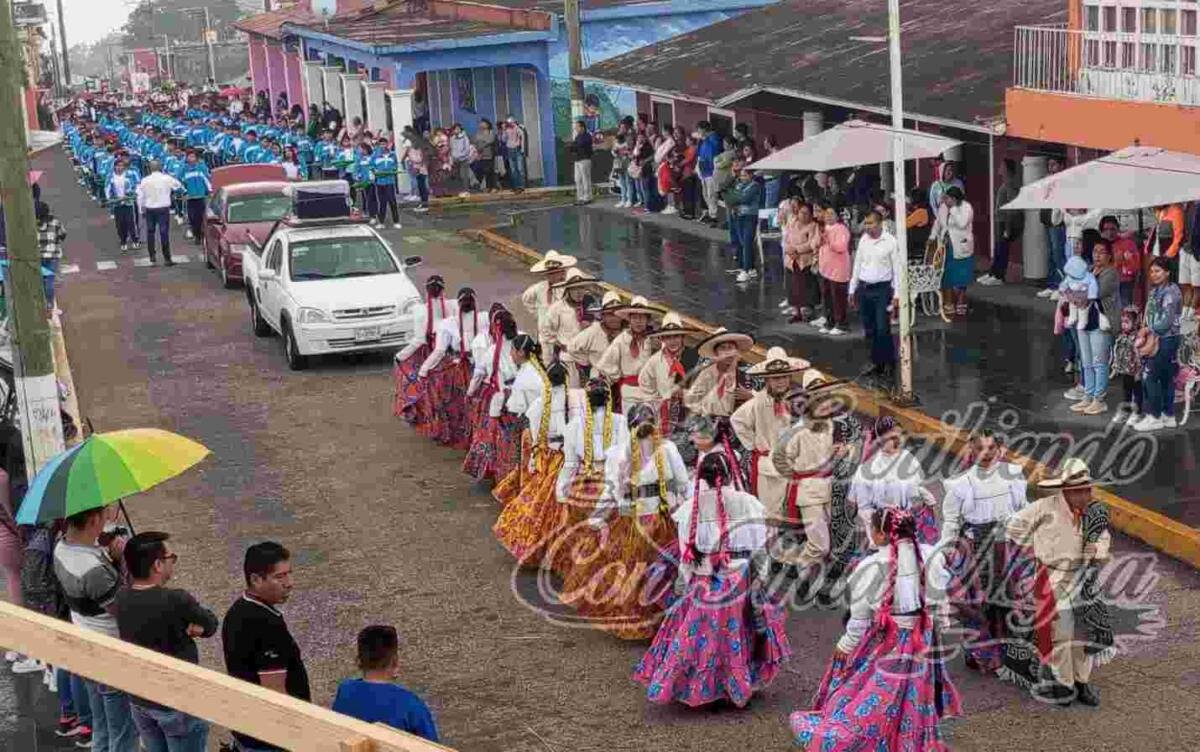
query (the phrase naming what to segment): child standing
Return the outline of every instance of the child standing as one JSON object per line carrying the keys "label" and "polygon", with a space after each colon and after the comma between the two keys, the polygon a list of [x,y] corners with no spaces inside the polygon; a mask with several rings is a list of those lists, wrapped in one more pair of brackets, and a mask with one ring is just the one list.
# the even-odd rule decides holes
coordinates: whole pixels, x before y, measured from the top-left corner
{"label": "child standing", "polygon": [[53,311],[55,299],[55,281],[58,275],[63,251],[63,243],[67,235],[60,222],[52,213],[48,204],[39,201],[35,208],[37,223],[37,232],[43,275],[43,283],[47,306]]}
{"label": "child standing", "polygon": [[1141,416],[1142,400],[1141,378],[1142,368],[1141,360],[1137,353],[1135,342],[1140,314],[1135,306],[1126,306],[1121,313],[1121,330],[1114,343],[1111,359],[1111,375],[1114,379],[1119,376],[1123,391],[1122,403],[1113,418],[1114,423],[1123,422],[1132,424]]}
{"label": "child standing", "polygon": [[397,630],[392,626],[376,625],[366,627],[359,633],[357,643],[358,664],[363,674],[362,679],[347,679],[340,683],[332,706],[333,710],[369,723],[381,723],[437,743],[438,737],[435,722],[428,708],[420,698],[395,682],[399,666]]}

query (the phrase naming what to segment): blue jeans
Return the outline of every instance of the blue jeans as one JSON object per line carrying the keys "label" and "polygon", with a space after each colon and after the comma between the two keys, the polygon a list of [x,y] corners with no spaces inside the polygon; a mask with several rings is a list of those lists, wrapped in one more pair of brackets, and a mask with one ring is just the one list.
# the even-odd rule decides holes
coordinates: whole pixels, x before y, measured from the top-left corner
{"label": "blue jeans", "polygon": [[1180,342],[1180,335],[1161,337],[1158,352],[1147,364],[1143,383],[1144,395],[1144,410],[1146,414],[1156,418],[1165,416],[1174,417],[1175,385],[1175,377],[1178,369],[1177,354]]}
{"label": "blue jeans", "polygon": [[58,689],[61,716],[76,716],[82,725],[92,727],[92,714],[84,679],[61,668],[56,668],[56,685]]}
{"label": "blue jeans", "polygon": [[774,209],[779,206],[782,187],[782,178],[777,176],[773,178],[769,178],[764,181],[763,189],[763,209]]}
{"label": "blue jeans", "polygon": [[735,238],[738,254],[738,265],[743,270],[748,271],[754,269],[755,234],[757,227],[757,214],[733,215],[730,222]]}
{"label": "blue jeans", "polygon": [[631,180],[626,169],[618,170],[618,185],[620,193],[620,201],[632,204],[634,199],[633,190],[631,184]]}
{"label": "blue jeans", "polygon": [[209,725],[206,721],[175,710],[145,707],[133,702],[131,706],[133,721],[139,733],[145,752],[205,752],[209,733]]}
{"label": "blue jeans", "polygon": [[1047,239],[1049,248],[1049,261],[1046,286],[1053,289],[1057,289],[1063,280],[1063,271],[1066,261],[1066,235],[1065,226],[1060,225],[1046,228]]}
{"label": "blue jeans", "polygon": [[857,289],[860,310],[865,335],[870,345],[871,359],[873,365],[883,368],[892,367],[896,361],[896,351],[890,328],[890,316],[888,308],[893,298],[892,286],[890,282],[860,284]]}
{"label": "blue jeans", "polygon": [[1096,400],[1102,400],[1108,387],[1109,360],[1112,341],[1111,334],[1097,329],[1092,331],[1078,330],[1079,357],[1082,371],[1083,388],[1087,396]]}
{"label": "blue jeans", "polygon": [[137,739],[136,729],[133,724],[128,695],[121,691],[89,680],[83,680],[91,708],[93,739],[93,752],[131,752],[136,749]]}
{"label": "blue jeans", "polygon": [[511,188],[515,190],[521,190],[525,188],[526,181],[524,155],[521,149],[508,148],[506,158]]}

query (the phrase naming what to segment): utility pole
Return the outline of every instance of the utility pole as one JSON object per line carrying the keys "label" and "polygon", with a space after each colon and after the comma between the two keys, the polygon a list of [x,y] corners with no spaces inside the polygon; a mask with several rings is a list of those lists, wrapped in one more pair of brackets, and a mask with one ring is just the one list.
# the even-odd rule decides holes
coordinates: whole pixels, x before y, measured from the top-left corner
{"label": "utility pole", "polygon": [[564,16],[567,29],[568,49],[568,63],[570,83],[571,116],[573,121],[583,119],[584,109],[584,87],[582,82],[576,79],[582,68],[580,0],[564,0]]}
{"label": "utility pole", "polygon": [[170,41],[167,34],[163,34],[164,44],[164,65],[162,66],[163,74],[166,80],[170,80],[173,78],[171,74],[171,64]]}
{"label": "utility pole", "polygon": [[[907,216],[905,167],[903,127],[902,66],[900,38],[900,0],[888,0],[889,22],[889,44],[892,122],[893,134],[893,188],[895,199],[895,212],[896,241],[902,258],[907,259],[906,221]],[[900,277],[897,290],[900,330],[899,335],[900,353],[899,384],[896,402],[904,404],[913,404],[916,400],[913,390],[913,375],[912,310],[907,261],[900,265]]]}
{"label": "utility pole", "polygon": [[10,335],[13,343],[15,390],[20,417],[24,453],[30,479],[50,458],[64,450],[57,379],[54,372],[52,338],[43,288],[32,193],[28,183],[28,161],[25,125],[21,118],[22,85],[25,71],[9,0],[0,0],[0,194],[5,212],[8,261],[6,288]]}
{"label": "utility pole", "polygon": [[215,83],[216,79],[215,58],[213,39],[215,33],[212,28],[209,10],[207,6],[203,7],[204,19],[204,37],[207,50],[207,59],[210,79]]}
{"label": "utility pole", "polygon": [[59,38],[62,48],[62,63],[61,68],[64,85],[69,88],[71,81],[68,47],[68,42],[65,29],[65,20],[63,8],[63,0],[57,0],[57,10],[59,30]]}

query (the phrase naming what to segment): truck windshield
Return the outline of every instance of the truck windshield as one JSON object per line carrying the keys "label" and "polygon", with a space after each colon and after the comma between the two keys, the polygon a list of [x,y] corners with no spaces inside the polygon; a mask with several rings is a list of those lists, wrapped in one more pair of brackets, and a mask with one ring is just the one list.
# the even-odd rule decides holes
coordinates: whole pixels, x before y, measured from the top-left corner
{"label": "truck windshield", "polygon": [[280,195],[270,194],[264,195],[231,198],[228,203],[227,220],[230,224],[261,222],[272,222],[281,218],[291,209],[291,198]]}
{"label": "truck windshield", "polygon": [[290,278],[299,281],[393,274],[398,271],[395,260],[385,246],[378,240],[372,237],[355,237],[351,238],[331,238],[300,241],[290,247]]}

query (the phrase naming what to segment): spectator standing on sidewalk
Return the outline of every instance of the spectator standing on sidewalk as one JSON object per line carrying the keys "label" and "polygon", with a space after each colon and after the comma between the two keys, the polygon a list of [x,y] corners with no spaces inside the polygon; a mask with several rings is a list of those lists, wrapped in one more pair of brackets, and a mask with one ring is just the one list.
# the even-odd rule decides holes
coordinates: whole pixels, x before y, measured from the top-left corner
{"label": "spectator standing on sidewalk", "polygon": [[[1046,234],[1049,253],[1047,276],[1044,289],[1038,293],[1038,297],[1047,298],[1057,301],[1059,297],[1058,289],[1063,279],[1063,270],[1066,260],[1066,234],[1062,209],[1044,209],[1039,212],[1039,219]],[[1052,175],[1062,170],[1062,161],[1054,156],[1047,159],[1047,174]]]}
{"label": "spectator standing on sidewalk", "polygon": [[[1023,211],[1001,211],[998,217],[994,253],[990,271],[977,280],[981,284],[988,286],[1003,284],[1006,280],[1011,244],[1020,240],[1023,231],[1025,215]],[[1015,161],[1011,159],[1004,159],[1002,181],[997,191],[995,206],[998,209],[1016,199],[1021,186]]]}
{"label": "spectator standing on sidewalk", "polygon": [[525,131],[517,122],[514,117],[510,115],[505,122],[502,140],[505,148],[505,167],[512,190],[519,193],[525,190]]}
{"label": "spectator standing on sidewalk", "polygon": [[974,277],[973,207],[965,199],[963,191],[953,184],[942,193],[941,203],[932,232],[933,237],[937,238],[946,246],[946,253],[942,284],[943,289],[952,291],[955,299],[953,313],[961,318],[967,314],[966,292]]}
{"label": "spectator standing on sidewalk", "polygon": [[1100,233],[1103,240],[1111,249],[1114,264],[1119,276],[1118,292],[1120,307],[1124,308],[1135,304],[1136,292],[1143,264],[1141,251],[1133,238],[1127,235],[1121,235],[1119,220],[1114,215],[1106,215],[1100,219]]}
{"label": "spectator standing on sidewalk", "polygon": [[[245,591],[232,605],[223,619],[222,638],[226,668],[230,675],[306,701],[312,701],[308,676],[299,647],[292,636],[278,607],[289,599],[292,588],[290,552],[278,542],[262,542],[247,548],[244,561]],[[274,751],[277,747],[234,732],[235,740],[245,752]]]}
{"label": "spectator standing on sidewalk", "polygon": [[851,256],[850,251],[851,233],[832,204],[823,204],[819,209],[823,222],[821,239],[818,251],[818,267],[821,295],[825,310],[824,315],[811,322],[821,333],[836,336],[844,334],[847,329],[848,284],[851,270]]}
{"label": "spectator standing on sidewalk", "polygon": [[628,170],[635,140],[630,127],[626,121],[622,119],[612,145],[613,174],[619,187],[620,197],[616,208],[632,208],[635,200],[633,182]]}
{"label": "spectator standing on sidewalk", "polygon": [[1158,256],[1151,261],[1149,272],[1150,289],[1142,329],[1138,336],[1139,351],[1143,358],[1145,376],[1143,382],[1145,415],[1132,427],[1137,431],[1148,432],[1177,426],[1174,414],[1175,379],[1178,368],[1177,355],[1180,342],[1179,316],[1181,312],[1182,300],[1180,289],[1170,280],[1171,264],[1166,256]]}
{"label": "spectator standing on sidewalk", "polygon": [[698,216],[697,206],[702,203],[700,180],[696,171],[697,167],[698,141],[694,136],[689,135],[684,138],[680,167],[680,202],[679,210],[681,218],[691,220]]}
{"label": "spectator standing on sidewalk", "polygon": [[146,219],[146,238],[150,263],[156,263],[155,235],[161,243],[165,266],[172,266],[176,263],[171,258],[169,232],[170,226],[169,217],[172,192],[182,190],[183,186],[178,180],[162,172],[160,163],[156,160],[151,160],[149,167],[150,173],[138,185],[136,191],[138,208],[144,212]]}
{"label": "spectator standing on sidewalk", "polygon": [[478,127],[473,142],[477,158],[472,167],[481,186],[490,193],[497,190],[495,163],[497,154],[496,144],[497,138],[490,120],[482,118]]}
{"label": "spectator standing on sidewalk", "polygon": [[[121,639],[194,664],[200,663],[195,637],[212,637],[219,626],[215,613],[202,606],[188,591],[164,587],[172,579],[179,556],[170,549],[168,533],[144,532],[133,536],[125,546],[124,559],[131,578],[130,587],[120,592],[116,600],[116,616]],[[145,752],[206,752],[210,725],[203,720],[134,695],[131,699],[132,716]]]}
{"label": "spectator standing on sidewalk", "polygon": [[[120,637],[115,611],[115,601],[123,582],[118,568],[126,539],[120,535],[103,535],[107,513],[104,507],[78,513],[68,518],[66,533],[54,549],[54,571],[63,590],[73,622],[76,626],[116,638]],[[129,752],[137,746],[137,736],[131,713],[129,696],[120,690],[89,680],[83,681],[92,715],[93,752]]]}
{"label": "spectator standing on sidewalk", "polygon": [[571,146],[574,168],[574,179],[576,190],[576,203],[580,205],[590,203],[593,197],[592,174],[593,140],[592,134],[588,132],[585,121],[581,119],[575,122],[573,138]]}
{"label": "spectator standing on sidewalk", "polygon": [[55,285],[60,272],[60,267],[63,251],[63,243],[67,235],[60,222],[52,213],[48,204],[39,201],[35,208],[37,223],[37,234],[42,268],[52,274],[42,277],[47,305],[50,310],[55,309]]}
{"label": "spectator standing on sidewalk", "polygon": [[720,135],[714,131],[708,121],[701,121],[697,126],[696,137],[698,141],[697,152],[697,173],[700,180],[705,208],[699,219],[715,226],[717,222],[718,212],[718,188],[715,175],[715,159],[722,150],[722,140]]}
{"label": "spectator standing on sidewalk", "polygon": [[894,377],[896,350],[890,329],[890,309],[897,305],[895,287],[905,260],[894,237],[883,231],[881,217],[875,212],[869,212],[864,222],[864,233],[860,238],[854,258],[848,288],[851,304],[860,307],[865,336],[870,345],[871,364],[867,372],[889,381]]}
{"label": "spectator standing on sidewalk", "polygon": [[1179,284],[1182,295],[1182,316],[1184,320],[1195,319],[1200,296],[1200,223],[1200,201],[1191,206],[1191,221],[1186,232],[1187,236],[1179,249]]}
{"label": "spectator standing on sidewalk", "polygon": [[814,270],[817,264],[817,256],[821,241],[821,229],[819,223],[813,220],[811,207],[794,199],[788,199],[780,208],[781,230],[785,269],[788,277],[788,304],[792,313],[789,323],[802,323],[810,319],[818,299],[817,289],[818,283]]}
{"label": "spectator standing on sidewalk", "polygon": [[957,162],[945,161],[939,166],[938,173],[939,179],[934,181],[929,190],[929,206],[936,217],[942,203],[942,196],[951,187],[956,187],[965,194],[965,185],[957,173]]}
{"label": "spectator standing on sidewalk", "polygon": [[396,683],[399,666],[399,647],[397,631],[393,626],[376,625],[364,628],[357,637],[357,662],[362,674],[362,679],[346,679],[339,684],[332,706],[333,710],[369,723],[380,723],[434,742],[439,740],[433,717],[425,703],[413,693]]}
{"label": "spectator standing on sidewalk", "polygon": [[452,164],[452,174],[456,176],[461,185],[460,197],[465,197],[470,195],[473,173],[471,169],[471,156],[472,144],[463,127],[460,123],[454,123],[449,140],[450,157]]}
{"label": "spectator standing on sidewalk", "polygon": [[[21,573],[25,546],[23,537],[15,521],[15,510],[12,506],[10,494],[9,477],[4,471],[0,470],[0,478],[3,482],[3,486],[0,490],[0,569],[3,573],[8,602],[17,606],[25,606],[21,585]],[[22,656],[11,651],[5,656],[12,665],[13,673],[33,673],[43,670],[41,665],[35,658]]]}
{"label": "spectator standing on sidewalk", "polygon": [[754,268],[755,236],[758,220],[758,212],[761,205],[761,186],[754,181],[750,171],[744,167],[738,173],[737,182],[725,192],[724,199],[730,214],[729,222],[735,234],[738,253],[739,271],[736,278],[737,282],[747,282],[758,277],[758,271]]}

